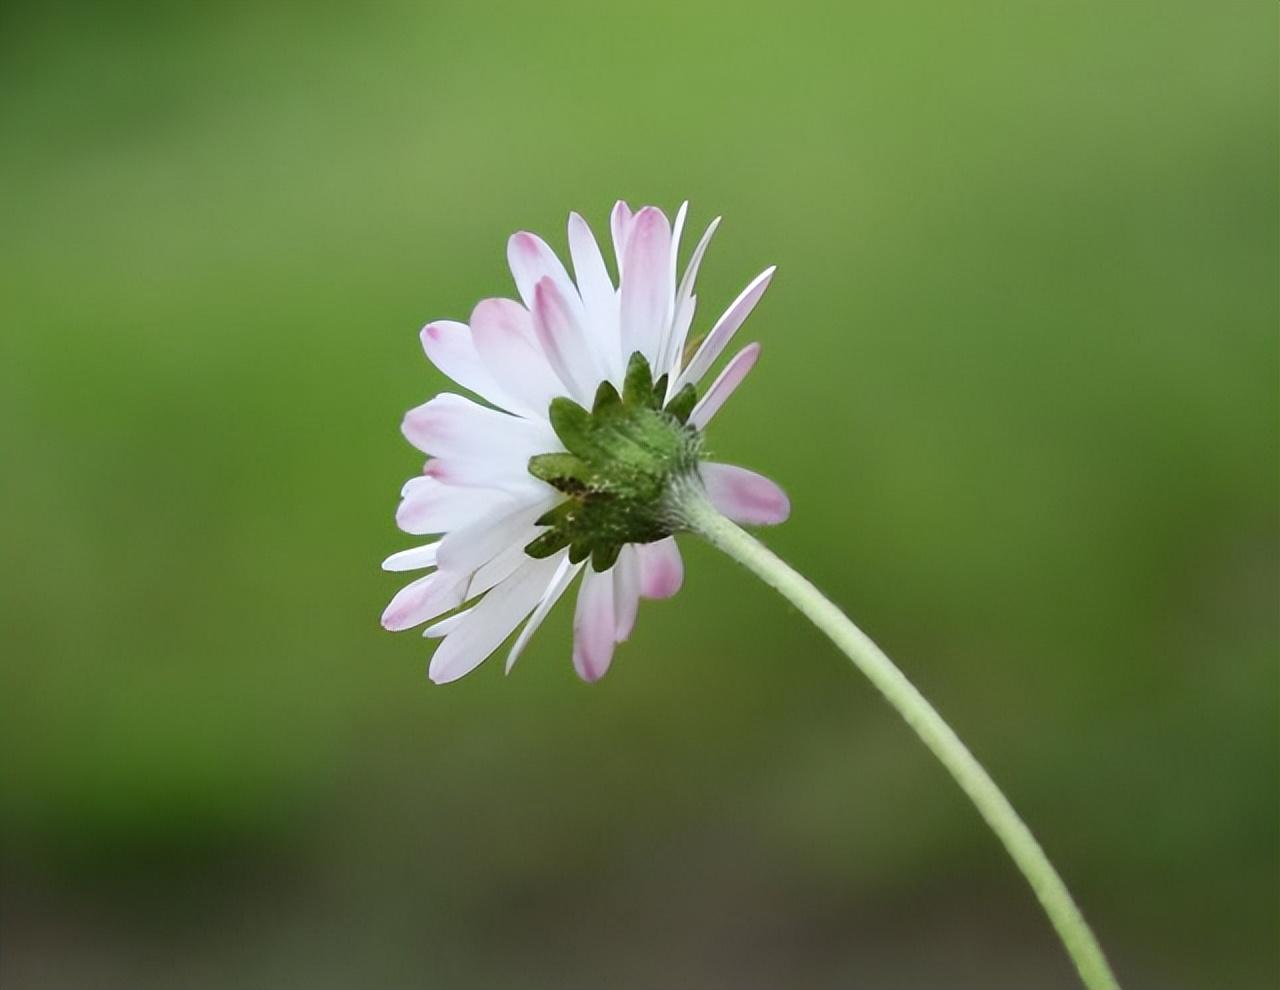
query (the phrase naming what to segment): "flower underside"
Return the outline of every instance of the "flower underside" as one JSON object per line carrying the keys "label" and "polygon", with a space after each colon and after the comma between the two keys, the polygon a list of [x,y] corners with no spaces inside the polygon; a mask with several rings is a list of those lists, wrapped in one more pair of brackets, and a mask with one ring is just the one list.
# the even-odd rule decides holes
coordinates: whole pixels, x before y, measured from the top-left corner
{"label": "flower underside", "polygon": [[639,351],[630,357],[621,395],[610,381],[600,383],[590,412],[569,398],[556,398],[550,403],[549,421],[567,451],[536,455],[529,460],[529,472],[568,497],[535,522],[550,528],[524,548],[529,557],[545,558],[568,546],[570,562],[577,563],[590,556],[597,573],[613,566],[623,545],[649,543],[669,537],[675,529],[666,502],[673,480],[695,469],[701,433],[687,422],[698,398],[693,384],[687,384],[663,405],[669,381],[665,375],[654,383],[650,364]]}

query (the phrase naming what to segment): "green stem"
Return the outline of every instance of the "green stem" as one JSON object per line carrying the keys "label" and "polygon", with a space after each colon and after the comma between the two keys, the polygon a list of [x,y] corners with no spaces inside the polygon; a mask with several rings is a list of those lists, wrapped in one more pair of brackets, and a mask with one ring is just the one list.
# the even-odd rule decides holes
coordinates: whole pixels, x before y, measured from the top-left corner
{"label": "green stem", "polygon": [[1031,886],[1089,990],[1119,990],[1119,985],[1096,939],[1060,877],[1035,838],[986,771],[941,716],[878,646],[807,580],[749,534],[719,513],[707,500],[699,485],[691,484],[678,489],[673,506],[684,526],[712,543],[780,593],[818,627],[877,688],[951,774],[993,830]]}

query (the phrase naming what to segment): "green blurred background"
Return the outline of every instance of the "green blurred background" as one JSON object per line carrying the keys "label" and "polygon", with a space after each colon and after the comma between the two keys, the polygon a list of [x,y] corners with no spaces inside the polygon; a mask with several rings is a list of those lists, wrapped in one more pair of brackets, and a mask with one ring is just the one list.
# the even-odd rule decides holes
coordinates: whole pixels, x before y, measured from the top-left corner
{"label": "green blurred background", "polygon": [[563,247],[566,211],[581,209],[601,233],[615,197],[727,218],[702,272],[700,328],[760,269],[777,262],[780,274],[742,337],[764,341],[764,360],[712,432],[713,451],[781,480],[795,513],[766,539],[848,608],[939,704],[1030,820],[1082,901],[1129,988],[1275,988],[1280,866],[1277,377],[1277,9],[1274,2],[653,4],[613,11],[598,4],[6,4],[0,16],[0,398],[3,639],[0,980],[8,988],[403,987],[1065,988],[1074,978],[1022,881],[956,788],[830,646],[732,563],[686,541],[687,588],[674,602],[644,605],[638,631],[601,685],[579,684],[568,661],[569,608],[560,608],[509,680],[495,662],[448,689],[428,684],[423,640],[381,632],[376,619],[399,580],[378,570],[383,555],[409,544],[392,521],[399,486],[421,463],[397,432],[401,413],[445,384],[419,352],[418,327],[510,289],[504,238],[525,227]]}

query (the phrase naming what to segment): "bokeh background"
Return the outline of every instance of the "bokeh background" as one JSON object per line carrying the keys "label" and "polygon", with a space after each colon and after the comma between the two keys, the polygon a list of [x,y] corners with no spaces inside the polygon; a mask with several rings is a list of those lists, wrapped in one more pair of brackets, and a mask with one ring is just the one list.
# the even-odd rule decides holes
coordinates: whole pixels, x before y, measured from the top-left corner
{"label": "bokeh background", "polygon": [[1277,291],[1277,6],[1258,2],[709,4],[85,4],[9,2],[0,13],[0,392],[3,660],[0,688],[0,980],[6,988],[406,987],[1065,988],[1075,980],[1024,884],[953,784],[829,645],[733,564],[687,542],[687,587],[675,602],[645,604],[636,635],[599,686],[577,683],[568,661],[569,609],[560,608],[509,680],[494,663],[448,689],[428,684],[423,640],[381,632],[376,618],[399,582],[377,563],[407,542],[392,525],[399,486],[421,463],[397,432],[401,413],[444,385],[418,349],[417,328],[509,290],[504,238],[527,227],[563,248],[566,211],[579,208],[601,232],[615,197],[727,217],[703,271],[700,328],[769,262],[781,272],[742,337],[764,342],[764,361],[713,428],[712,449],[783,481],[795,515],[766,539],[848,608],[939,704],[1030,820],[1085,906],[1128,988],[1275,988],[1280,968]]}

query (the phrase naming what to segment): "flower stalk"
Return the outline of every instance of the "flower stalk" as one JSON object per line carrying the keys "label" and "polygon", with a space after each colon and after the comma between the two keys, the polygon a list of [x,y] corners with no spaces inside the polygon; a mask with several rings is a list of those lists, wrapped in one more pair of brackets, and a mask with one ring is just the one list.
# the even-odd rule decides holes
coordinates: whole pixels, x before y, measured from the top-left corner
{"label": "flower stalk", "polygon": [[815,624],[866,676],[946,768],[999,839],[1032,888],[1088,990],[1119,990],[1119,985],[1095,937],[1063,881],[1032,833],[983,767],[936,710],[880,648],[810,582],[743,529],[720,513],[710,502],[695,479],[689,479],[673,488],[669,506],[684,528],[699,535],[771,586]]}

